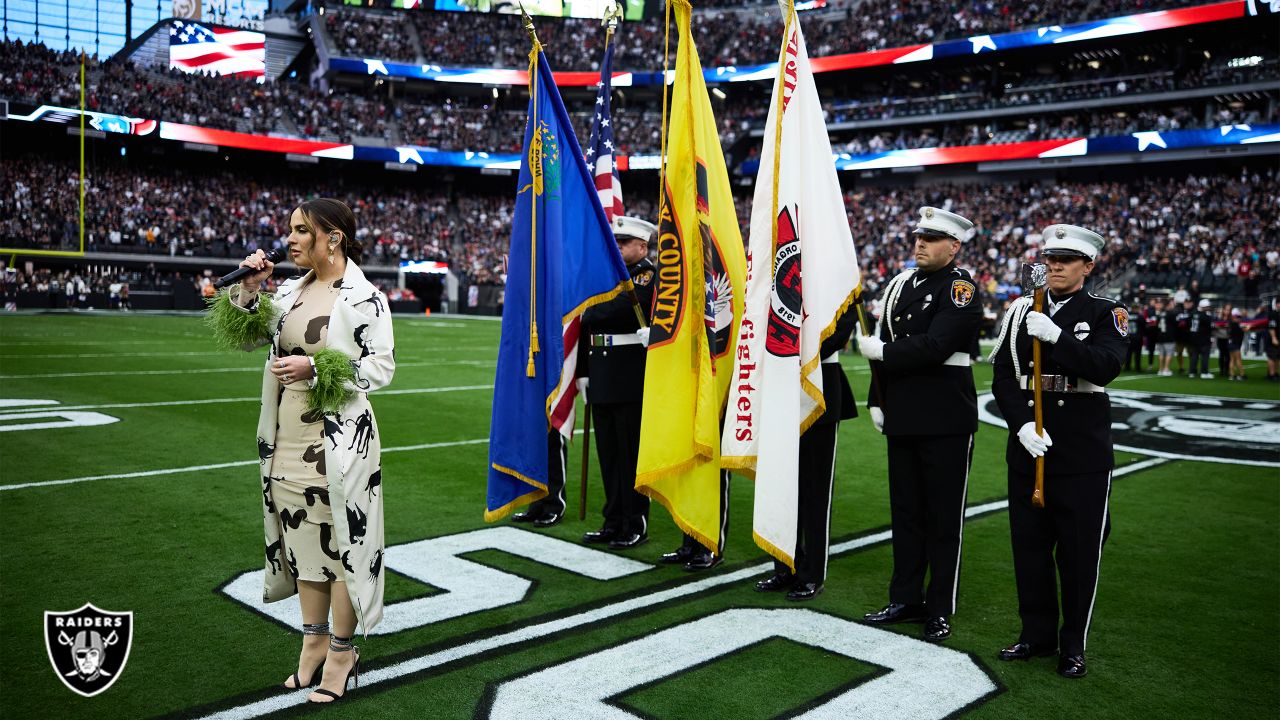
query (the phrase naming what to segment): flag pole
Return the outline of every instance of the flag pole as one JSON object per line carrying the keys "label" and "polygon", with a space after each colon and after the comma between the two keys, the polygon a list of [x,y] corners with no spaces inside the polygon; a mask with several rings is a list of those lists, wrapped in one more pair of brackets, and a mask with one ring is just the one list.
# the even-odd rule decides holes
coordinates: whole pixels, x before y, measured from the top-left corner
{"label": "flag pole", "polygon": [[[616,29],[624,19],[624,12],[620,4],[614,2],[609,5],[602,18],[602,23],[606,28],[606,33],[604,49],[606,56]],[[645,318],[641,304],[633,285],[628,291],[636,317],[641,328],[649,327],[648,322]]]}
{"label": "flag pole", "polygon": [[529,80],[533,111],[530,121],[532,128],[530,148],[530,169],[533,176],[534,201],[530,203],[531,211],[530,237],[531,241],[530,260],[530,340],[526,372],[527,377],[534,378],[536,374],[534,355],[539,352],[538,333],[536,315],[536,271],[537,265],[536,240],[537,230],[536,213],[537,204],[536,197],[543,191],[543,181],[541,137],[538,121],[537,99],[538,61],[542,46],[538,40],[532,19],[520,3],[523,24],[531,42],[531,49],[529,53]]}

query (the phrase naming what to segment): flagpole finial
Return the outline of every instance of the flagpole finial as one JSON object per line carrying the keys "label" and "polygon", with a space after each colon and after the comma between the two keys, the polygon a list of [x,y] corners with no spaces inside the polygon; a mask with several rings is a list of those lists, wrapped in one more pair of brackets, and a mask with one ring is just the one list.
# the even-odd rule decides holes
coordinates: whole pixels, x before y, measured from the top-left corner
{"label": "flagpole finial", "polygon": [[537,37],[535,27],[532,18],[524,8],[523,3],[519,3],[521,16],[524,28],[532,44],[535,52],[543,48]]}
{"label": "flagpole finial", "polygon": [[610,2],[605,11],[601,21],[603,26],[607,28],[610,33],[616,30],[624,19],[624,12],[621,5],[616,2]]}

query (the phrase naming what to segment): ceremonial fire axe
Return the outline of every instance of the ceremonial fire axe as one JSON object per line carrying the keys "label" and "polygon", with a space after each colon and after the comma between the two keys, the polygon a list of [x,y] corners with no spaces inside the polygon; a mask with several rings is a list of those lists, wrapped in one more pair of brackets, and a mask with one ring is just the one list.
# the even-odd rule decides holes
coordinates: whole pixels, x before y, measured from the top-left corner
{"label": "ceremonial fire axe", "polygon": [[[1042,312],[1044,299],[1045,287],[1047,283],[1047,266],[1043,264],[1025,264],[1022,266],[1021,281],[1023,296],[1033,297],[1033,308],[1035,312]],[[1037,338],[1033,338],[1032,379],[1035,431],[1038,436],[1043,436],[1042,371],[1041,358],[1041,341]],[[1044,454],[1035,459],[1035,484],[1032,499],[1033,507],[1044,508]]]}

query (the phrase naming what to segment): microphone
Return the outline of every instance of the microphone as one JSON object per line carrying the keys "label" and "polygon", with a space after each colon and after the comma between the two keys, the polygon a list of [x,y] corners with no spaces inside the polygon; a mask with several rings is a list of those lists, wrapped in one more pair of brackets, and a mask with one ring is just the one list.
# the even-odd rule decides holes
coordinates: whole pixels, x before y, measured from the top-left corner
{"label": "microphone", "polygon": [[[215,281],[212,285],[217,289],[221,289],[227,285],[235,282],[248,275],[258,272],[255,268],[244,266],[246,267],[240,267]],[[276,264],[284,260],[286,256],[286,251],[282,248],[276,248],[266,253],[266,260],[274,264]]]}

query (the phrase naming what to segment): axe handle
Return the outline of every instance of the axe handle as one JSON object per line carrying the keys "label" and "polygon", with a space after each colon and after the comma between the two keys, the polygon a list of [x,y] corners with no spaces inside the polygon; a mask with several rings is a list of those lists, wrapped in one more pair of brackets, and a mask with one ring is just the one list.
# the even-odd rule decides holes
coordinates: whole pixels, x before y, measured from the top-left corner
{"label": "axe handle", "polygon": [[[1042,435],[1043,427],[1042,379],[1041,354],[1041,341],[1037,338],[1033,338],[1033,395],[1035,428],[1037,435]],[[1044,497],[1044,454],[1036,458],[1035,467],[1035,484],[1032,499],[1033,507],[1043,508],[1045,504]],[[1041,312],[1043,307],[1044,289],[1035,291],[1034,302],[1034,312]]]}
{"label": "axe handle", "polygon": [[584,403],[584,424],[582,457],[580,479],[580,499],[578,517],[580,521],[585,519],[588,485],[589,454],[591,433],[591,407],[590,403]]}

